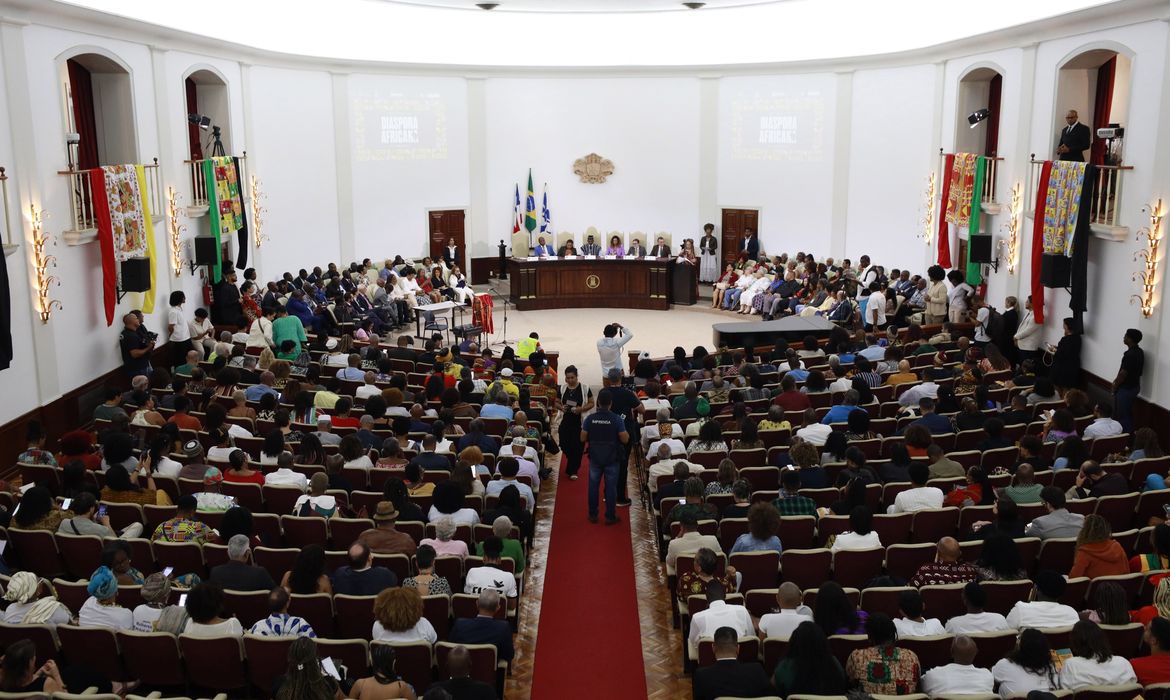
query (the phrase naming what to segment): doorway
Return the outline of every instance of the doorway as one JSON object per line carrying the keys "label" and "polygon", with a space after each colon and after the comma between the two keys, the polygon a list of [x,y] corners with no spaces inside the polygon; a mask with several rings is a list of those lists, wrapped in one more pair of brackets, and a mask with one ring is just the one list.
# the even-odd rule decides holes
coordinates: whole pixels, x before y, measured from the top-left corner
{"label": "doorway", "polygon": [[751,229],[758,238],[759,234],[759,210],[753,209],[722,209],[721,247],[723,264],[731,263],[735,261],[742,243],[745,229]]}
{"label": "doorway", "polygon": [[958,270],[966,274],[968,250],[968,240],[966,239],[960,238],[958,242],[958,249],[955,264],[952,269]]}
{"label": "doorway", "polygon": [[465,210],[461,209],[454,210],[433,210],[429,212],[429,255],[434,260],[442,259],[449,240],[454,240],[457,250],[455,262],[465,274],[467,270],[466,257],[465,232]]}

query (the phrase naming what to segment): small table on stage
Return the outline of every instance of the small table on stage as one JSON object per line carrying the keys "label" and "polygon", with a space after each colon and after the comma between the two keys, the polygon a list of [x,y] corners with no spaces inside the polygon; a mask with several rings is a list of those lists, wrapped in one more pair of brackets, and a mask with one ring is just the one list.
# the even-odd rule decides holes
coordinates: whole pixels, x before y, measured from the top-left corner
{"label": "small table on stage", "polygon": [[602,307],[666,310],[670,307],[669,259],[641,258],[610,259],[578,257],[574,258],[523,259],[513,258],[508,260],[508,273],[511,279],[509,300],[519,310]]}
{"label": "small table on stage", "polygon": [[442,302],[427,304],[421,304],[415,307],[416,324],[416,338],[425,339],[421,334],[423,313],[428,311],[437,314],[452,308],[451,321],[448,325],[448,330],[455,326],[455,311],[458,310],[461,320],[464,306],[451,301],[444,301]]}
{"label": "small table on stage", "polygon": [[782,339],[788,342],[797,341],[808,335],[819,337],[828,336],[835,324],[821,316],[802,317],[798,316],[789,316],[778,320],[755,322],[734,322],[713,324],[713,341],[716,347],[723,343],[732,348],[740,348],[750,345],[754,347],[773,344]]}

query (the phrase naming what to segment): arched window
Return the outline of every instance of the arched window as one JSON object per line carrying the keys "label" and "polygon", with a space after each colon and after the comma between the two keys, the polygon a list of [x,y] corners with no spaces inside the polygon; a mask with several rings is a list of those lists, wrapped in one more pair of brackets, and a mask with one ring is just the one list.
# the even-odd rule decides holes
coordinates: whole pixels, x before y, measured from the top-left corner
{"label": "arched window", "polygon": [[206,118],[202,127],[188,120],[189,140],[189,154],[191,160],[199,160],[213,155],[215,127],[219,127],[219,136],[226,155],[232,152],[228,125],[230,113],[229,98],[226,81],[218,73],[208,69],[195,69],[184,80],[184,89],[187,118],[191,115],[199,115]]}
{"label": "arched window", "polygon": [[1097,130],[1113,125],[1124,127],[1128,119],[1131,61],[1129,57],[1112,49],[1099,48],[1085,51],[1075,55],[1062,64],[1058,72],[1057,97],[1055,107],[1053,149],[1059,141],[1061,131],[1067,127],[1066,116],[1070,110],[1076,110],[1079,123],[1089,126],[1092,139],[1090,148],[1084,154],[1085,160],[1098,165],[1120,165],[1123,157],[1120,139],[1107,140],[1096,138]]}
{"label": "arched window", "polygon": [[[961,77],[959,82],[957,120],[955,147],[956,152],[967,152],[992,157],[997,156],[1002,82],[1002,75],[993,68],[979,67],[968,72]],[[989,109],[989,116],[972,127],[968,121],[968,115],[982,109]]]}
{"label": "arched window", "polygon": [[129,71],[124,65],[112,57],[98,53],[81,52],[66,58],[63,64],[67,120],[69,131],[77,135],[76,141],[69,144],[71,163],[80,170],[106,165],[138,162],[132,88]]}

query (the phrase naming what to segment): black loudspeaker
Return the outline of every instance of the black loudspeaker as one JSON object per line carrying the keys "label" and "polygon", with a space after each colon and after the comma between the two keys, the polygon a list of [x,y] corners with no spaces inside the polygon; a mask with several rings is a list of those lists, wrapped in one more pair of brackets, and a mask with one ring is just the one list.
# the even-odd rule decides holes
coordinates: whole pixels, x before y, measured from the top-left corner
{"label": "black loudspeaker", "polygon": [[968,261],[974,263],[989,263],[993,261],[992,252],[992,235],[988,234],[977,234],[969,237],[968,254]]}
{"label": "black loudspeaker", "polygon": [[144,292],[150,289],[150,259],[143,257],[128,258],[121,263],[121,291],[126,292]]}
{"label": "black loudspeaker", "polygon": [[1066,288],[1070,286],[1071,280],[1071,258],[1065,255],[1044,253],[1042,257],[1041,282],[1044,287],[1051,288]]}
{"label": "black loudspeaker", "polygon": [[210,236],[196,236],[193,238],[195,257],[195,263],[198,265],[214,265],[219,258],[220,253],[217,246],[215,237]]}

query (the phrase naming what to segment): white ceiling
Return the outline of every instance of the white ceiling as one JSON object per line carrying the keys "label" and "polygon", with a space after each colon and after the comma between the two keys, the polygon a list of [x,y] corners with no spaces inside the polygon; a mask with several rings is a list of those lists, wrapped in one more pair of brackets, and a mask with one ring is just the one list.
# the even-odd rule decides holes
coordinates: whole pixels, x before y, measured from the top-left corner
{"label": "white ceiling", "polygon": [[[630,68],[634,67],[721,66],[773,64],[895,54],[952,42],[1103,5],[1162,2],[1158,0],[980,0],[977,7],[954,0],[784,0],[759,3],[748,0],[711,0],[711,6],[695,11],[664,11],[675,0],[500,0],[503,6],[541,8],[540,12],[463,10],[475,0],[251,0],[200,0],[196,3],[152,0],[63,0],[49,5],[74,5],[103,12],[129,22],[143,22],[264,50],[313,58],[435,66]],[[151,42],[149,26],[142,26],[143,41]]]}
{"label": "white ceiling", "polygon": [[[492,12],[584,13],[645,12],[674,11],[692,11],[682,5],[682,0],[491,0],[500,3]],[[483,10],[477,7],[477,0],[380,0],[397,4],[410,4],[445,8]],[[777,3],[787,0],[706,0],[705,9],[736,7]]]}

